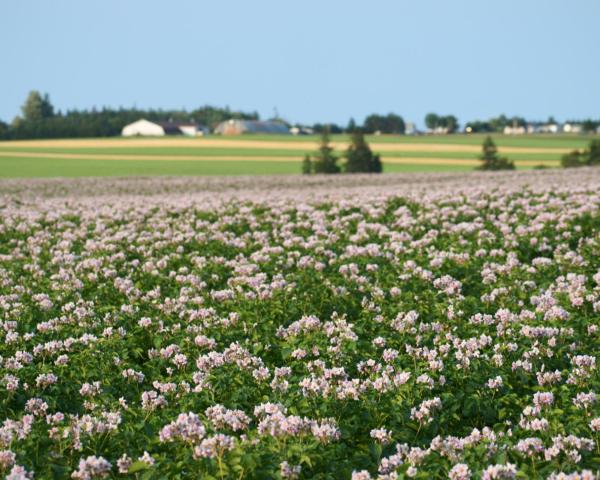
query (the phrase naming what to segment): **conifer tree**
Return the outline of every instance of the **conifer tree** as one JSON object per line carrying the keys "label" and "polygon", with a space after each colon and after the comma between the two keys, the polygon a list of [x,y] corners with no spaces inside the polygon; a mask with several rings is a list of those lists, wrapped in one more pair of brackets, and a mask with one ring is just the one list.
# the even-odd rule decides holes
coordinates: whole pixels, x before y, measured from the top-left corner
{"label": "conifer tree", "polygon": [[330,144],[329,129],[326,128],[322,133],[319,149],[315,155],[312,164],[314,173],[321,174],[331,174],[340,173],[341,169],[337,163],[338,158],[333,152],[333,148]]}
{"label": "conifer tree", "polygon": [[351,143],[346,152],[347,161],[345,167],[345,171],[349,173],[356,173],[360,172],[373,173],[380,173],[382,170],[382,166],[380,158],[378,155],[374,155],[365,139],[364,134],[359,130],[355,130],[352,134],[351,139]]}
{"label": "conifer tree", "polygon": [[487,136],[482,145],[482,154],[479,158],[482,163],[478,168],[480,170],[514,170],[515,166],[513,162],[504,157],[499,156],[496,146],[491,137]]}
{"label": "conifer tree", "polygon": [[312,167],[312,162],[309,155],[307,154],[306,154],[303,160],[302,165],[302,174],[303,174],[307,175],[312,173],[313,168]]}

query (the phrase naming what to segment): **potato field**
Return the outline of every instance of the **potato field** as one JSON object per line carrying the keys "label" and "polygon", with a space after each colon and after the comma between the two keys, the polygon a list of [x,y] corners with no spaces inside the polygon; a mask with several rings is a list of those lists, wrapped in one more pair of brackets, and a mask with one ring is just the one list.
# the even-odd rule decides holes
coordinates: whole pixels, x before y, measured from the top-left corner
{"label": "potato field", "polygon": [[271,177],[49,179],[0,181],[0,474],[8,479],[382,479],[595,479],[600,471],[600,330],[600,170],[576,169],[485,174],[475,173]]}

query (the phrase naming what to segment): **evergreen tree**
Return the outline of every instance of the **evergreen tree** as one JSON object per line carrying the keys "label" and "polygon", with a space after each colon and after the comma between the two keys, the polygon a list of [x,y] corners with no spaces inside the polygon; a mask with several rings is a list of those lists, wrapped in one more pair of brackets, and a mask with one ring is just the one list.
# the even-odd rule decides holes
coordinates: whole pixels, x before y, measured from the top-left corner
{"label": "evergreen tree", "polygon": [[313,164],[314,173],[321,174],[331,174],[340,173],[341,169],[337,164],[338,157],[333,153],[333,148],[330,144],[329,131],[328,129],[324,129],[321,135],[321,140],[319,148],[314,157]]}
{"label": "evergreen tree", "polygon": [[3,139],[8,139],[9,137],[9,126],[5,123],[1,121],[0,122],[0,140]]}
{"label": "evergreen tree", "polygon": [[357,130],[352,133],[351,139],[351,143],[347,150],[346,155],[347,161],[345,167],[345,171],[348,173],[366,172],[371,173],[380,173],[382,169],[380,158],[378,155],[374,155],[366,141],[363,133]]}
{"label": "evergreen tree", "polygon": [[30,92],[22,108],[23,117],[25,121],[37,121],[52,117],[54,114],[54,110],[47,93],[43,96],[36,90]]}
{"label": "evergreen tree", "polygon": [[356,122],[355,122],[354,118],[350,118],[349,122],[346,128],[346,132],[349,133],[353,133],[357,128]]}
{"label": "evergreen tree", "polygon": [[303,174],[307,175],[312,173],[312,162],[309,155],[307,153],[304,158],[302,164],[302,174]]}
{"label": "evergreen tree", "polygon": [[377,154],[373,156],[371,163],[371,168],[370,172],[373,173],[381,173],[383,172],[383,168],[381,160],[380,155]]}
{"label": "evergreen tree", "polygon": [[513,162],[504,157],[499,156],[495,144],[490,136],[487,136],[482,145],[482,154],[479,158],[483,163],[477,168],[480,170],[514,170],[515,166]]}
{"label": "evergreen tree", "polygon": [[588,148],[587,155],[587,166],[596,166],[600,165],[600,140],[596,139],[591,141]]}

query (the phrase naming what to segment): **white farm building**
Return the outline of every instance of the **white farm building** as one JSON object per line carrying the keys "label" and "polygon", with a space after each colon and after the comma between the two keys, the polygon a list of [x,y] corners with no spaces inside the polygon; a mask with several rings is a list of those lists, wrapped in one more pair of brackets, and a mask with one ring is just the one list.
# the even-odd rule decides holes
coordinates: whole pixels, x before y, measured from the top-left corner
{"label": "white farm building", "polygon": [[583,127],[581,124],[577,123],[568,122],[563,125],[563,132],[568,133],[579,134],[583,132]]}
{"label": "white farm building", "polygon": [[157,136],[174,135],[201,136],[209,133],[208,129],[204,126],[188,122],[174,122],[150,121],[141,119],[125,126],[122,130],[122,136]]}

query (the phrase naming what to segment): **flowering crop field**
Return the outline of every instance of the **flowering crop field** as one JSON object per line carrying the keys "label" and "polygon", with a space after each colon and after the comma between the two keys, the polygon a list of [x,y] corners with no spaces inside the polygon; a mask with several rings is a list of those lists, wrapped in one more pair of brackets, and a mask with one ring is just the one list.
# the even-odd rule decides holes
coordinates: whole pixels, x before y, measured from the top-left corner
{"label": "flowering crop field", "polygon": [[257,479],[500,479],[511,478],[594,479],[600,470],[600,380],[597,363],[600,335],[600,170],[575,169],[571,171],[323,177],[173,178],[10,180],[0,181],[0,473],[8,478]]}

